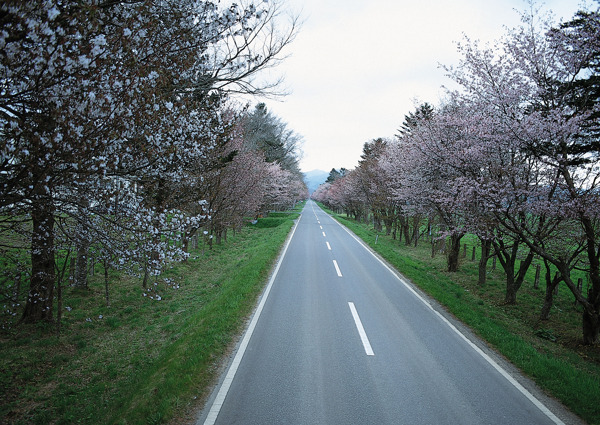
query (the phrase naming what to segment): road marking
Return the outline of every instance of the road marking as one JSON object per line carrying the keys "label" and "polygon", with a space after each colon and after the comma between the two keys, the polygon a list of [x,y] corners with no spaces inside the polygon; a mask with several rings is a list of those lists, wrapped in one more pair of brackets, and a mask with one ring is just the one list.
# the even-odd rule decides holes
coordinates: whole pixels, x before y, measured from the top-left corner
{"label": "road marking", "polygon": [[323,228],[321,225],[320,227],[321,231]]}
{"label": "road marking", "polygon": [[328,249],[329,250],[331,250],[331,246],[330,246],[329,242],[326,242]]}
{"label": "road marking", "polygon": [[326,235],[324,231],[323,230],[322,234],[325,238],[326,236]]}
{"label": "road marking", "polygon": [[424,298],[407,282],[394,270],[389,266],[380,258],[361,240],[356,236],[347,228],[331,216],[329,217],[335,222],[362,246],[378,261],[391,273],[419,300],[445,323],[453,331],[487,362],[512,385],[520,392],[553,422],[557,425],[565,425],[564,422],[555,415],[538,399],[524,387],[493,359],[467,337],[447,319],[439,312]]}
{"label": "road marking", "polygon": [[333,260],[333,263],[337,273],[338,277],[342,277],[342,274],[336,260]]}
{"label": "road marking", "polygon": [[373,357],[374,353],[371,346],[359,316],[356,310],[355,306],[353,302],[348,302],[354,321],[358,331],[366,353],[368,355]]}
{"label": "road marking", "polygon": [[215,422],[223,404],[249,342],[263,309],[269,294],[291,241],[302,216],[300,216],[293,228],[288,238],[264,293],[247,329],[233,361],[217,394],[203,425],[213,425]]}

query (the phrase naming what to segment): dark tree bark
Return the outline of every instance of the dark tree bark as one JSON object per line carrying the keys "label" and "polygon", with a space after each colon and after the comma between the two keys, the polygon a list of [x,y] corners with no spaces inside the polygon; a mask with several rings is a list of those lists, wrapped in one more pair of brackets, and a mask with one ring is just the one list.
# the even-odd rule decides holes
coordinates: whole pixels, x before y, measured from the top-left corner
{"label": "dark tree bark", "polygon": [[463,234],[453,233],[450,237],[449,244],[449,248],[447,256],[447,263],[449,272],[454,272],[458,271],[460,251],[460,244]]}
{"label": "dark tree bark", "polygon": [[54,230],[54,209],[52,203],[44,195],[33,197],[32,204],[32,209],[31,276],[29,292],[21,321],[25,323],[36,323],[44,320],[52,322],[53,316],[52,310],[54,293],[55,273]]}
{"label": "dark tree bark", "polygon": [[380,216],[380,215],[374,212],[373,215],[373,223],[375,231],[379,233],[380,232],[382,232],[382,222]]}
{"label": "dark tree bark", "polygon": [[105,297],[106,307],[110,307],[109,286],[109,275],[108,277],[109,271],[109,263],[106,257],[103,261],[104,270],[105,290]]}
{"label": "dark tree bark", "polygon": [[551,277],[551,272],[549,263],[545,259],[544,262],[546,271],[545,273],[546,289],[545,293],[544,302],[540,314],[540,320],[548,320],[550,315],[550,311],[553,303],[554,292],[559,283],[562,279],[559,273],[555,274],[554,278]]}
{"label": "dark tree bark", "polygon": [[409,218],[407,217],[403,220],[402,224],[403,232],[405,240],[405,245],[409,247],[412,243],[411,237],[410,230]]}
{"label": "dark tree bark", "polygon": [[587,257],[590,263],[589,276],[591,285],[588,291],[587,298],[588,306],[584,305],[583,322],[583,334],[584,344],[588,345],[595,344],[598,340],[600,332],[600,244],[597,240],[597,234],[593,224],[589,217],[582,215],[581,220],[585,233],[586,239]]}
{"label": "dark tree bark", "polygon": [[80,239],[78,242],[77,255],[75,272],[74,285],[80,288],[88,288],[88,255],[89,245],[86,240]]}
{"label": "dark tree bark", "polygon": [[81,288],[88,288],[88,261],[90,241],[88,236],[86,233],[86,222],[87,216],[85,210],[89,205],[89,201],[83,198],[81,207],[78,208],[79,221],[77,225],[76,240],[77,255],[76,256],[76,265],[74,277],[74,286]]}
{"label": "dark tree bark", "polygon": [[386,231],[386,233],[385,231],[386,236],[390,236],[392,232],[393,226],[393,220],[390,215],[386,215],[383,220],[385,225]]}
{"label": "dark tree bark", "polygon": [[515,240],[512,245],[507,246],[502,239],[496,239],[493,243],[496,254],[505,272],[506,280],[505,304],[515,304],[517,299],[517,293],[523,283],[526,273],[529,268],[534,257],[534,252],[530,250],[525,259],[521,261],[518,269],[515,273],[517,259],[520,245],[520,240]]}
{"label": "dark tree bark", "polygon": [[418,246],[418,242],[420,233],[420,225],[421,219],[420,215],[416,215],[414,216],[413,217],[413,230],[412,241],[415,248]]}

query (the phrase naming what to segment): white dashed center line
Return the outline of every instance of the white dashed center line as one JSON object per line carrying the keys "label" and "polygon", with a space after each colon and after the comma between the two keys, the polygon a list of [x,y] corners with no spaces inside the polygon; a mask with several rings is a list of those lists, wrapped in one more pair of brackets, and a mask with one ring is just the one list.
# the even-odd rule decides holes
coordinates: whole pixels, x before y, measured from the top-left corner
{"label": "white dashed center line", "polygon": [[358,331],[366,353],[368,355],[373,357],[374,353],[371,346],[363,326],[359,316],[357,312],[353,302],[348,302],[349,306]]}
{"label": "white dashed center line", "polygon": [[342,274],[336,260],[333,260],[333,263],[337,273],[338,277],[342,277]]}

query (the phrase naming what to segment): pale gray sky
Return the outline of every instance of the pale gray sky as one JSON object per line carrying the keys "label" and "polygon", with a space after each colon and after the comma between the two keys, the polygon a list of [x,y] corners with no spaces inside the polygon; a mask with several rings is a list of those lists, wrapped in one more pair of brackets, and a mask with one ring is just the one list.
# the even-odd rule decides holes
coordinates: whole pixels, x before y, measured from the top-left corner
{"label": "pale gray sky", "polygon": [[[522,0],[411,0],[286,0],[287,7],[302,13],[304,23],[297,37],[288,50],[290,57],[275,70],[285,76],[285,84],[291,93],[280,101],[266,100],[267,107],[304,138],[302,168],[306,172],[317,168],[328,172],[332,168],[353,168],[357,165],[364,142],[380,137],[392,137],[401,124],[405,114],[415,109],[415,101],[437,104],[442,93],[441,85],[452,85],[437,64],[453,65],[459,62],[455,42],[461,40],[463,32],[472,39],[491,41],[503,35],[505,26],[512,27],[519,25],[519,14],[513,9],[524,10],[528,5]],[[557,19],[567,20],[580,8],[580,0],[545,0],[544,7],[553,11]]]}

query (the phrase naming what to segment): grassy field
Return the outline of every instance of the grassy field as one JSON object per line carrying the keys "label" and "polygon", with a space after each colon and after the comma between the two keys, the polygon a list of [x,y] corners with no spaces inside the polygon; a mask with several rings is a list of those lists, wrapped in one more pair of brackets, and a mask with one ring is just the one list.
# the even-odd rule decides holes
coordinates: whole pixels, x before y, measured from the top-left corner
{"label": "grassy field", "polygon": [[459,273],[448,273],[445,255],[439,255],[431,259],[431,245],[423,240],[417,248],[407,247],[401,242],[375,232],[370,225],[357,222],[343,215],[332,215],[349,228],[411,281],[442,304],[450,312],[474,331],[537,383],[542,389],[559,400],[589,424],[600,424],[600,349],[598,345],[590,347],[581,344],[581,309],[575,306],[573,296],[565,286],[560,287],[548,321],[540,321],[539,316],[544,297],[545,285],[542,277],[539,289],[534,289],[534,268],[532,267],[526,281],[518,293],[516,305],[504,305],[505,280],[500,264],[494,272],[488,268],[488,281],[482,288],[478,284],[478,259],[481,252],[476,247],[476,261],[471,261],[472,248],[475,244],[475,238],[465,238],[469,245],[467,257],[461,259]]}
{"label": "grassy field", "polygon": [[219,365],[244,325],[245,319],[251,312],[266,281],[271,268],[298,214],[298,210],[293,212],[274,214],[244,228],[213,249],[197,249],[186,263],[176,264],[153,284],[155,299],[144,297],[140,279],[134,279],[113,272],[110,277],[111,307],[105,307],[103,273],[98,272],[90,281],[89,290],[65,289],[61,337],[54,335],[54,326],[21,326],[0,332],[0,424],[142,424],[177,423],[189,412],[200,407],[219,371]]}

